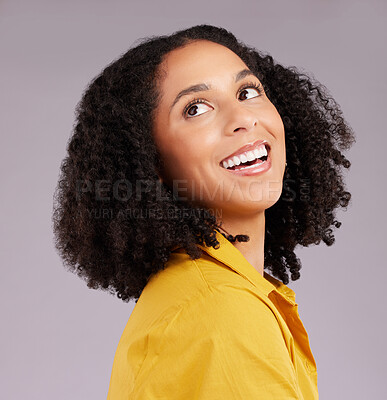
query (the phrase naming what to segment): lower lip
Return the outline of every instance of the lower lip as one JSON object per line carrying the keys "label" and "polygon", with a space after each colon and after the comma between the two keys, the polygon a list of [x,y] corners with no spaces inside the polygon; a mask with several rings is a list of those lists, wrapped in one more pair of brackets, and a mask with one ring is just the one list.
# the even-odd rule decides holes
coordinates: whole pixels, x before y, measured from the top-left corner
{"label": "lower lip", "polygon": [[261,164],[252,165],[243,169],[239,170],[226,169],[226,172],[227,171],[236,175],[247,176],[258,175],[263,173],[267,171],[271,168],[271,158],[269,153],[266,161],[259,163]]}

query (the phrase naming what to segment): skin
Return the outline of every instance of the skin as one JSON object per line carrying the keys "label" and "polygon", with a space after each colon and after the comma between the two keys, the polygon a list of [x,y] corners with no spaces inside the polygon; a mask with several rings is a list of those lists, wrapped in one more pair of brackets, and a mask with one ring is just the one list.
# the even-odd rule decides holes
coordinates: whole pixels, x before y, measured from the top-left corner
{"label": "skin", "polygon": [[[161,157],[165,166],[159,175],[161,180],[175,190],[178,195],[195,204],[209,208],[223,223],[222,227],[230,234],[248,234],[251,241],[244,243],[235,242],[235,246],[262,276],[264,268],[265,210],[275,204],[281,195],[286,156],[284,125],[278,112],[265,94],[261,94],[253,87],[240,90],[242,85],[251,81],[260,84],[259,79],[254,75],[247,76],[235,83],[235,75],[242,70],[248,69],[245,63],[233,52],[226,47],[209,41],[198,40],[167,54],[159,68],[162,74],[159,83],[161,99],[154,113],[153,135]],[[246,144],[259,139],[268,140],[271,150],[272,168],[262,174],[253,176],[238,176],[221,167],[220,162]],[[210,85],[211,89],[182,96],[171,109],[172,104],[180,91],[200,82]],[[185,107],[196,98],[202,99],[206,103],[196,103],[183,115]]]}

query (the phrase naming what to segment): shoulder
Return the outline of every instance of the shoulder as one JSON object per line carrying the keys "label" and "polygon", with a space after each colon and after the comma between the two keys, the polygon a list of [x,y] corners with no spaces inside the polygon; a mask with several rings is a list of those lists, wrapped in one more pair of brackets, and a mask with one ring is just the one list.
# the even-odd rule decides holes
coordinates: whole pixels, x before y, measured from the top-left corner
{"label": "shoulder", "polygon": [[269,304],[258,294],[244,286],[229,284],[217,285],[207,285],[205,290],[186,301],[179,304],[174,313],[167,316],[164,321],[165,322],[163,335],[169,339],[173,337],[177,340],[182,335],[196,339],[200,337],[211,341],[216,338],[221,338],[222,342],[235,345],[239,344],[253,347],[257,342],[261,345],[277,342],[285,345],[282,332],[276,316]]}
{"label": "shoulder", "polygon": [[[188,370],[192,367],[201,371],[205,368],[211,369],[215,375],[223,373],[235,373],[235,368],[242,368],[245,380],[248,374],[254,381],[267,373],[269,377],[278,373],[279,379],[284,379],[287,375],[293,384],[293,368],[284,337],[276,317],[269,306],[251,292],[239,287],[231,285],[226,285],[219,287],[210,287],[188,301],[183,302],[178,305],[161,320],[153,326],[148,334],[147,348],[150,355],[157,356],[157,362],[167,370],[171,370],[173,364],[184,354],[185,361],[180,362],[179,370]],[[146,366],[143,371],[147,370]]]}
{"label": "shoulder", "polygon": [[[157,327],[158,331],[167,329],[163,334],[173,334],[173,328],[178,332],[185,331],[187,335],[194,334],[199,327],[207,332],[215,335],[220,334],[224,335],[226,330],[233,326],[238,329],[239,333],[255,331],[257,335],[265,326],[265,333],[281,338],[281,331],[269,299],[243,277],[222,263],[206,255],[193,261],[185,252],[173,252],[167,264],[165,269],[160,271],[151,278],[140,297],[133,311],[129,321],[132,332],[148,331]],[[236,333],[235,329],[230,331],[234,336]]]}
{"label": "shoulder", "polygon": [[[240,398],[257,398],[271,390],[276,393],[276,398],[294,398],[296,384],[293,366],[276,316],[266,298],[247,280],[224,264],[203,258],[192,260],[186,253],[175,252],[164,270],[160,271],[150,279],[134,309],[123,334],[117,351],[115,371],[124,370],[124,387],[128,387],[128,376],[132,377],[131,390],[140,398],[139,392],[145,398],[142,391],[167,394],[169,398],[191,398],[196,391],[202,390],[203,398],[213,398],[213,392],[219,393],[217,398],[228,398],[243,380]],[[176,387],[185,392],[176,392]]]}

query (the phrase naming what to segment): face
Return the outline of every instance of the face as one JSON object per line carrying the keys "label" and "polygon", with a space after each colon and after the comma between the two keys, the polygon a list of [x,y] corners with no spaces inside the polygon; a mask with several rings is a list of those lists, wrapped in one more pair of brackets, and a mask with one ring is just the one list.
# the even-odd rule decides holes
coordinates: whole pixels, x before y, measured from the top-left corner
{"label": "face", "polygon": [[[154,112],[153,135],[164,165],[159,177],[173,189],[178,196],[201,206],[226,213],[245,214],[264,210],[273,205],[280,197],[286,158],[284,127],[279,113],[262,90],[258,88],[261,84],[258,78],[249,71],[245,63],[233,52],[226,47],[209,41],[200,40],[168,53],[160,66],[162,77],[158,83],[162,98]],[[223,162],[228,160],[243,161],[242,154],[248,155],[242,148],[247,145],[262,140],[268,145],[257,149],[260,155],[264,154],[265,149],[269,151],[264,170],[258,173],[242,174],[232,168],[225,168]],[[201,85],[194,91],[182,91],[194,85]],[[233,155],[237,155],[238,159],[234,160]],[[254,162],[255,158],[245,166]]]}

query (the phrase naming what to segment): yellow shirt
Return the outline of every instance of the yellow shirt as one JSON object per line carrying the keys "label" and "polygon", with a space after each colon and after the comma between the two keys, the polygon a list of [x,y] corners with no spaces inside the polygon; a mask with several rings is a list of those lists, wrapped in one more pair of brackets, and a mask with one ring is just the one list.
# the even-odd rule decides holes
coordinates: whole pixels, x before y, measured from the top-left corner
{"label": "yellow shirt", "polygon": [[264,271],[264,277],[251,265],[238,249],[217,231],[220,248],[200,246],[203,251],[201,259],[191,260],[183,248],[176,249],[171,255],[165,269],[153,275],[144,289],[128,321],[118,345],[113,364],[107,400],[211,400],[246,399],[283,400],[295,399],[311,400],[318,399],[316,364],[309,345],[308,336],[298,314],[294,291]]}

